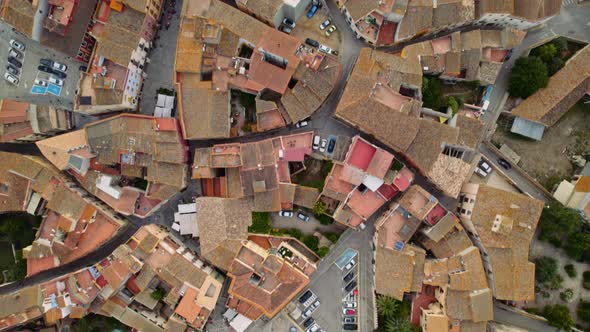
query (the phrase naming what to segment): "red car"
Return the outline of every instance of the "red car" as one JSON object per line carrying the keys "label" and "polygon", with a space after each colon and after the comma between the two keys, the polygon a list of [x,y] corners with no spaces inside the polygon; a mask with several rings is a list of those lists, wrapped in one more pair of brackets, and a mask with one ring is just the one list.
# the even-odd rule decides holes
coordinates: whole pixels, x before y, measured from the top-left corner
{"label": "red car", "polygon": [[354,315],[356,314],[356,310],[354,309],[343,309],[343,314],[346,315]]}

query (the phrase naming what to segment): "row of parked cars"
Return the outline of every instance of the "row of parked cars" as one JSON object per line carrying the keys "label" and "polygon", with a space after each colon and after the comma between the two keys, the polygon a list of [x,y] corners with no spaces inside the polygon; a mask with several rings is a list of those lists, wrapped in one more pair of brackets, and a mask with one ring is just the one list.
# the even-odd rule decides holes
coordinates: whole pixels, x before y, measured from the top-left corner
{"label": "row of parked cars", "polygon": [[[305,222],[307,222],[310,220],[310,216],[306,214],[301,211],[298,211],[297,214],[297,218]],[[294,214],[294,212],[293,211],[289,211],[283,210],[279,212],[279,214],[281,217],[292,218]]]}
{"label": "row of parked cars", "polygon": [[342,322],[342,326],[343,330],[358,330],[357,318],[358,296],[358,291],[355,271],[356,263],[353,258],[344,268],[342,280],[343,284],[343,292],[345,296],[342,303],[342,311],[343,315]]}
{"label": "row of parked cars", "polygon": [[322,139],[319,135],[315,135],[313,140],[313,144],[312,146],[313,150],[318,150],[322,153],[326,152],[330,154],[334,152],[334,151],[336,140],[333,136],[329,140],[327,139]]}
{"label": "row of parked cars", "polygon": [[311,316],[319,307],[321,303],[317,296],[309,289],[299,297],[299,302],[303,308],[303,312],[302,317],[304,320],[302,325],[306,332],[321,332],[322,330],[318,323]]}
{"label": "row of parked cars", "polygon": [[15,85],[18,85],[20,80],[20,74],[22,66],[22,62],[24,59],[24,54],[26,48],[24,44],[12,38],[9,43],[10,47],[8,51],[8,64],[4,76],[5,80]]}

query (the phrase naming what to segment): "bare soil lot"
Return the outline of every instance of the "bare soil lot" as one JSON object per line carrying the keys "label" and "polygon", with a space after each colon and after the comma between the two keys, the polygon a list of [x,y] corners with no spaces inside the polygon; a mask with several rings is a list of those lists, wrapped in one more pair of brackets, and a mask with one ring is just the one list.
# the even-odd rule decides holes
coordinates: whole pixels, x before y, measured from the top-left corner
{"label": "bare soil lot", "polygon": [[521,156],[520,166],[547,188],[560,179],[569,178],[573,175],[575,170],[574,165],[568,160],[567,155],[578,154],[586,155],[590,153],[590,105],[579,102],[569,111],[553,126],[545,130],[542,141],[535,141],[510,132],[510,122],[499,121],[498,128],[491,141],[497,146],[506,144]]}

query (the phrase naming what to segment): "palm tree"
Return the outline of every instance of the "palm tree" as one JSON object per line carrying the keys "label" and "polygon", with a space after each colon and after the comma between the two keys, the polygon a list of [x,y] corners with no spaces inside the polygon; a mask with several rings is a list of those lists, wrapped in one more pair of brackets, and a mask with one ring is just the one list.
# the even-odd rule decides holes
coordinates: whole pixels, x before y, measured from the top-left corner
{"label": "palm tree", "polygon": [[407,318],[397,317],[388,317],[385,322],[385,331],[388,332],[410,332],[414,331],[412,326]]}
{"label": "palm tree", "polygon": [[397,313],[399,306],[399,301],[390,296],[383,295],[379,295],[377,299],[377,305],[378,313],[382,316],[386,317],[395,315]]}

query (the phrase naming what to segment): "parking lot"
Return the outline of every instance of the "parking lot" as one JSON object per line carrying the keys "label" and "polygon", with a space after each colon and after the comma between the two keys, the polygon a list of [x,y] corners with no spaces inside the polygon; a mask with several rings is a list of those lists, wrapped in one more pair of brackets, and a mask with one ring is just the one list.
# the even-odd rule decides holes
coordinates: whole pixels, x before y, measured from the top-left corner
{"label": "parking lot", "polygon": [[303,40],[309,38],[313,39],[324,45],[328,46],[333,50],[339,50],[340,42],[340,33],[337,29],[329,38],[325,34],[326,29],[322,30],[319,27],[321,23],[328,19],[333,20],[329,18],[327,14],[323,9],[319,9],[311,19],[304,15],[296,21],[296,26],[290,34]]}
{"label": "parking lot", "polygon": [[[73,109],[76,91],[80,76],[79,67],[80,63],[64,54],[47,48],[14,30],[11,26],[0,21],[0,66],[2,78],[0,82],[0,98],[7,98],[39,104],[49,104],[66,109]],[[17,51],[23,56],[20,61],[21,67],[12,63],[11,67],[18,69],[17,73],[11,75],[18,79],[18,84],[9,83],[4,77],[9,65],[8,58],[11,48],[10,42],[13,38],[24,46],[24,51]],[[55,76],[39,70],[40,61],[43,57],[68,66],[66,72],[67,77],[62,79],[62,87],[59,81],[49,82],[49,78]],[[35,84],[35,80],[40,80],[39,84]]]}

